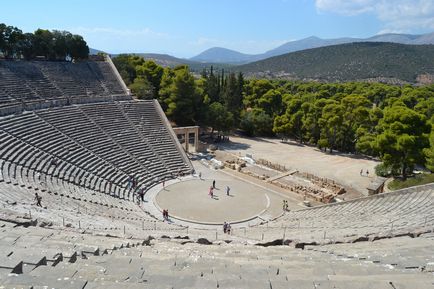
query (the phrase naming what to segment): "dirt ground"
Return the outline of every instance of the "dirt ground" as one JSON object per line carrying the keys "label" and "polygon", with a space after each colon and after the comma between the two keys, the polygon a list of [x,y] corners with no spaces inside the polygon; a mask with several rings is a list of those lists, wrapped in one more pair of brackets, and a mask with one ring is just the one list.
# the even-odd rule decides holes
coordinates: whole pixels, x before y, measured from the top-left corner
{"label": "dirt ground", "polygon": [[[160,208],[169,208],[170,215],[182,220],[186,220],[208,224],[221,223],[228,221],[232,223],[246,221],[258,215],[266,219],[272,219],[278,217],[282,212],[282,200],[286,199],[289,203],[289,210],[302,208],[296,204],[297,202],[283,195],[279,195],[268,189],[264,186],[259,186],[219,170],[210,169],[202,164],[198,161],[194,161],[193,164],[197,173],[201,173],[201,178],[197,177],[193,179],[175,183],[167,186],[156,194],[155,201]],[[212,184],[213,180],[216,181],[213,197],[209,196],[209,189]],[[226,190],[227,186],[231,188],[228,196]]]}
{"label": "dirt ground", "polygon": [[[375,176],[374,168],[379,162],[371,159],[349,154],[344,154],[336,152],[332,154],[323,152],[313,146],[301,145],[295,142],[287,142],[283,143],[280,139],[272,138],[258,138],[236,137],[232,136],[228,142],[218,144],[219,149],[234,154],[242,156],[250,153],[255,160],[261,158],[272,162],[284,165],[288,168],[310,173],[334,180],[351,190],[359,192],[361,194],[366,195],[368,186]],[[363,170],[363,174],[361,176],[361,170]],[[353,198],[350,194],[348,197]]]}

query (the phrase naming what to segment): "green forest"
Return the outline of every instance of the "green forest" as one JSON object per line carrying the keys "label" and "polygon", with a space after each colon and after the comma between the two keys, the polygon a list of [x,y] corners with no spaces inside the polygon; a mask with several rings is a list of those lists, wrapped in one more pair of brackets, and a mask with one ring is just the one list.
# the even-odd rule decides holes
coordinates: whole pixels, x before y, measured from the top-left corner
{"label": "green forest", "polygon": [[277,76],[283,73],[297,79],[307,79],[331,82],[344,82],[374,78],[385,78],[394,83],[416,83],[419,75],[434,74],[434,45],[411,45],[392,43],[366,42],[359,42],[308,49],[265,59],[260,61],[249,63],[235,68],[247,75],[258,75],[259,73]]}
{"label": "green forest", "polygon": [[241,73],[225,73],[224,71],[204,70],[199,77],[192,74],[187,66],[180,66],[173,68],[164,68],[135,55],[121,55],[113,60],[121,75],[134,94],[140,99],[157,98],[169,119],[180,126],[197,125],[208,127],[214,132],[225,133],[239,128],[248,136],[274,136],[293,139],[304,144],[314,145],[329,153],[336,151],[379,157],[383,163],[377,167],[377,174],[401,176],[404,180],[411,173],[417,164],[434,171],[434,86],[397,86],[378,83],[351,82],[345,83],[300,82],[283,80],[253,79],[245,79]]}
{"label": "green forest", "polygon": [[33,33],[24,33],[19,28],[0,23],[0,55],[8,59],[16,59],[23,58],[29,60],[39,57],[43,57],[48,60],[65,60],[67,56],[71,57],[73,59],[83,59],[88,58],[89,52],[89,48],[82,36],[73,34],[67,31],[50,30],[38,29]]}

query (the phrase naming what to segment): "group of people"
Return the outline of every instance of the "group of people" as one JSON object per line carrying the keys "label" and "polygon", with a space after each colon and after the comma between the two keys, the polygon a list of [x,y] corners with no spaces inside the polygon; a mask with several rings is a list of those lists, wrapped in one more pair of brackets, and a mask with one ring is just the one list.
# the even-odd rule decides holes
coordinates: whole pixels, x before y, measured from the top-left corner
{"label": "group of people", "polygon": [[213,179],[212,186],[210,186],[209,191],[209,193],[208,193],[211,198],[214,198],[214,190],[216,187],[215,185],[216,181],[214,180]]}
{"label": "group of people", "polygon": [[[209,189],[209,193],[208,193],[211,198],[214,198],[214,190],[216,187],[216,182],[217,181],[213,180],[212,185]],[[230,194],[230,187],[228,186],[226,186],[226,195],[229,196]]]}
{"label": "group of people", "polygon": [[130,189],[135,189],[138,185],[138,181],[139,183],[138,177],[133,176],[129,176],[127,183],[127,188]]}
{"label": "group of people", "polygon": [[162,215],[163,213],[163,219],[167,221],[169,220],[169,214],[168,209],[163,209]]}
{"label": "group of people", "polygon": [[50,162],[50,165],[56,167],[57,167],[58,163],[57,159],[53,157]]}
{"label": "group of people", "polygon": [[227,234],[231,234],[231,227],[230,223],[226,222],[224,222],[223,227],[223,231],[226,235],[227,232]]}
{"label": "group of people", "polygon": [[283,200],[283,205],[282,203],[283,211],[289,211],[289,207],[288,202],[287,200]]}
{"label": "group of people", "polygon": [[[364,172],[363,168],[362,170],[361,168],[360,175],[363,176]],[[366,171],[366,176],[369,177],[369,172],[367,168]]]}

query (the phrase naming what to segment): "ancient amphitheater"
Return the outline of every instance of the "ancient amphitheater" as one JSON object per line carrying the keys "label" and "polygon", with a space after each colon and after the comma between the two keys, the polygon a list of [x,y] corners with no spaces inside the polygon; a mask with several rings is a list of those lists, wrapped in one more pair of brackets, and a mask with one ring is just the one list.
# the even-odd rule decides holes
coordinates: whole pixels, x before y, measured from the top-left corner
{"label": "ancient amphitheater", "polygon": [[[157,101],[134,101],[110,59],[73,63],[39,61],[29,62],[0,60],[0,288],[268,288],[313,288],[434,288],[434,184],[332,204],[303,208],[292,201],[288,210],[282,213],[281,202],[286,196],[246,177],[216,171],[188,158]],[[220,223],[227,219],[233,223],[231,234],[223,234]],[[215,194],[211,199],[206,192],[213,179],[217,181]],[[162,219],[161,210],[170,206],[169,220]],[[41,197],[41,206],[36,205],[35,193]],[[231,184],[231,193],[225,191],[226,184]]]}

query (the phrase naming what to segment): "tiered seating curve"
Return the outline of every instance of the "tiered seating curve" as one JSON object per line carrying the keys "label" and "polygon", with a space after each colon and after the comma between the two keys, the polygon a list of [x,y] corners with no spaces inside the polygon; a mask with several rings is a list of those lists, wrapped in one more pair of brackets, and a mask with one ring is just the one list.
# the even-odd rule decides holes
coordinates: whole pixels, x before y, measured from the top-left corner
{"label": "tiered seating curve", "polygon": [[67,62],[39,61],[0,60],[0,116],[20,112],[24,110],[31,110],[49,107],[68,105],[72,103],[84,103],[117,99],[123,100],[130,99],[129,92],[125,90],[124,86],[116,76],[110,64],[106,61],[83,61],[75,63]]}
{"label": "tiered seating curve", "polygon": [[[33,183],[37,187],[43,183],[72,184],[85,187],[92,190],[124,198],[134,199],[133,192],[145,191],[163,180],[173,178],[181,174],[191,174],[192,167],[188,160],[181,155],[179,145],[170,133],[170,128],[160,118],[162,117],[155,108],[158,104],[153,101],[133,101],[124,103],[103,103],[61,107],[35,111],[0,119],[0,145],[3,179],[22,184]],[[160,119],[157,123],[150,123],[135,124],[133,119],[139,117],[133,113],[143,113],[153,119]],[[165,141],[164,151],[159,150],[155,141],[155,135],[142,133],[154,129],[159,131],[159,137]],[[134,189],[127,182],[133,177],[139,181]],[[128,114],[123,111],[125,105],[132,110]]]}
{"label": "tiered seating curve", "polygon": [[259,240],[272,240],[286,238],[299,243],[306,243],[313,242],[317,243],[350,242],[362,238],[371,239],[419,233],[432,230],[434,226],[434,184],[420,186],[363,198],[345,202],[332,204],[301,210],[287,212],[280,218],[270,223],[250,227],[246,234],[250,237]]}

